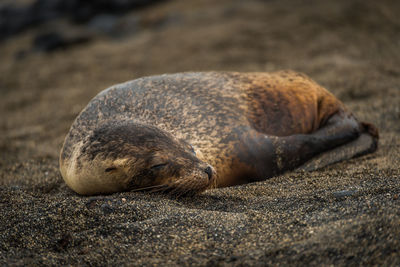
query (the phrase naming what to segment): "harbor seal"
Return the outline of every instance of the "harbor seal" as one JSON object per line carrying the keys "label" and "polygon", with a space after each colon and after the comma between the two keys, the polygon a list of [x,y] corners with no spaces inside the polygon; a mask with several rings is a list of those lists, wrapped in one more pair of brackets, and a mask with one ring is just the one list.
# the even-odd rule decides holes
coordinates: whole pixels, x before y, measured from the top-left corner
{"label": "harbor seal", "polygon": [[199,193],[209,188],[229,186],[263,180],[293,169],[314,170],[339,161],[375,151],[377,147],[378,131],[372,124],[358,121],[352,113],[332,94],[303,74],[291,71],[280,71],[271,73],[209,72],[171,74],[141,78],[110,87],[96,95],[77,117],[65,139],[60,155],[60,171],[67,185],[76,192],[83,195],[104,194],[122,191],[148,189],[186,194]]}

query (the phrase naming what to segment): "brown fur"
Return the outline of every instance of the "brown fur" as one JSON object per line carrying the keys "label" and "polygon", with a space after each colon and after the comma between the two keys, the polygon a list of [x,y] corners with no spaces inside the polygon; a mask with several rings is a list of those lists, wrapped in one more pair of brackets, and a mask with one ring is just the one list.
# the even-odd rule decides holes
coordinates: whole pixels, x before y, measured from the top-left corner
{"label": "brown fur", "polygon": [[[108,193],[160,185],[167,185],[169,189],[181,192],[199,192],[211,186],[227,186],[265,179],[297,167],[321,153],[346,144],[358,138],[365,131],[374,147],[361,148],[359,152],[375,150],[379,133],[372,124],[360,123],[333,95],[304,75],[289,70],[272,73],[237,73],[221,72],[187,73],[146,77],[112,87],[102,92],[94,98],[76,119],[67,136],[60,157],[61,172],[68,185],[80,194]],[[193,154],[192,145],[198,155]],[[156,165],[157,171],[151,169]]]}

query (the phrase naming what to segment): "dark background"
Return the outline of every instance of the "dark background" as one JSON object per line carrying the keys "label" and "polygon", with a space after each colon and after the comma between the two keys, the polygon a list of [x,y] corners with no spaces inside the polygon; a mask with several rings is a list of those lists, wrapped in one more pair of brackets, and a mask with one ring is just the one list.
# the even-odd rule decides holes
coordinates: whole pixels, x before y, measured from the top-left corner
{"label": "dark background", "polygon": [[[6,0],[0,3],[0,226],[0,265],[52,264],[137,265],[169,264],[220,265],[309,264],[400,265],[400,169],[400,6],[399,1],[319,1],[315,0],[183,1],[118,1]],[[360,119],[374,123],[380,130],[379,149],[376,153],[335,165],[314,173],[289,173],[263,182],[229,188],[210,190],[196,197],[177,199],[162,195],[141,193],[122,193],[101,197],[82,197],[75,194],[64,184],[58,170],[58,155],[64,138],[73,120],[94,95],[111,85],[146,75],[202,70],[270,71],[290,68],[305,73],[327,88],[352,109]]]}

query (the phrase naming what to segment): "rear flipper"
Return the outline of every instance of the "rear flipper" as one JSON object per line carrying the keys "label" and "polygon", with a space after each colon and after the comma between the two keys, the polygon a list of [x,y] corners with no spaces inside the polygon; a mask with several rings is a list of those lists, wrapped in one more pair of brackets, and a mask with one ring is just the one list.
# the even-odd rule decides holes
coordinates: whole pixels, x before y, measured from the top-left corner
{"label": "rear flipper", "polygon": [[344,144],[331,150],[322,153],[314,157],[296,169],[296,171],[312,171],[320,169],[332,164],[374,152],[377,148],[378,140],[378,131],[372,124],[362,122],[361,125],[364,131],[360,135],[359,137],[352,141]]}
{"label": "rear flipper", "polygon": [[367,123],[359,123],[353,116],[343,112],[338,112],[331,117],[324,126],[312,133],[308,134],[296,134],[288,136],[269,136],[258,132],[252,129],[242,129],[240,128],[232,133],[237,135],[226,139],[231,140],[240,140],[236,146],[233,146],[234,150],[230,151],[229,155],[233,155],[234,163],[231,168],[231,173],[225,177],[230,179],[219,180],[219,186],[226,186],[264,180],[271,177],[281,174],[287,171],[298,170],[303,170],[312,171],[326,166],[330,164],[375,151],[377,147],[378,131],[374,126]]}

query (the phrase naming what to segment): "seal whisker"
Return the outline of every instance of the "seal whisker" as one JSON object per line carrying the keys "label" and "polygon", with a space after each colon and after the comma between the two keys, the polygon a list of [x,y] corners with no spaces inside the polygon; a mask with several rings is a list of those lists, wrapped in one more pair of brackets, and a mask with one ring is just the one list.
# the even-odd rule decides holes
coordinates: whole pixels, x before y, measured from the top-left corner
{"label": "seal whisker", "polygon": [[158,188],[153,189],[148,192],[152,193],[165,192],[169,190],[170,189],[169,185],[164,185],[164,187]]}
{"label": "seal whisker", "polygon": [[177,198],[179,198],[183,196],[186,196],[189,191],[192,191],[189,189],[185,189],[187,190],[179,190],[176,195]]}
{"label": "seal whisker", "polygon": [[171,190],[168,193],[169,195],[174,197],[177,198],[181,197],[181,196],[186,194],[191,188],[185,184],[176,184],[173,186],[171,186]]}
{"label": "seal whisker", "polygon": [[169,185],[162,184],[164,185],[157,185],[145,187],[139,188],[137,188],[129,191],[132,192],[143,191],[151,189],[155,190],[159,190],[163,189]]}
{"label": "seal whisker", "polygon": [[174,196],[176,197],[178,192],[179,192],[179,187],[178,187],[174,186],[176,187],[171,187],[171,190],[169,191],[168,192],[169,195]]}
{"label": "seal whisker", "polygon": [[178,184],[175,187],[171,192],[171,194],[175,196],[177,198],[179,198],[183,196],[188,196],[195,195],[198,191],[192,186],[196,184],[189,180],[188,181]]}

